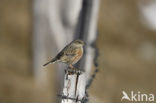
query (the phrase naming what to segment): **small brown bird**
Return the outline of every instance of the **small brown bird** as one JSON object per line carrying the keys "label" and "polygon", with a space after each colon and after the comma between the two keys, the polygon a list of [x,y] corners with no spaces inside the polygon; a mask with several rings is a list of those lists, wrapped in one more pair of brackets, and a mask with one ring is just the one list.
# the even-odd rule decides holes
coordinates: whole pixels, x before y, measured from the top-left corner
{"label": "small brown bird", "polygon": [[70,68],[74,68],[73,65],[74,64],[76,64],[81,58],[83,54],[83,46],[85,45],[84,41],[80,40],[75,40],[73,41],[64,48],[61,52],[57,54],[55,58],[54,58],[50,61],[43,65],[44,66],[45,66],[51,63],[60,62],[67,64]]}

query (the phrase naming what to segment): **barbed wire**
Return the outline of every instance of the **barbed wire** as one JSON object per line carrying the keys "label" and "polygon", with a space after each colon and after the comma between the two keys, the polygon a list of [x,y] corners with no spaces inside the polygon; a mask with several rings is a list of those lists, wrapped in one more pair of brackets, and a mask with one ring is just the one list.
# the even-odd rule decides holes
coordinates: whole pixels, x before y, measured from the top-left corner
{"label": "barbed wire", "polygon": [[77,103],[78,102],[84,103],[88,102],[88,98],[86,97],[82,98],[81,100],[77,98],[74,98],[63,95],[58,94],[58,98],[59,97],[62,99],[68,99],[73,100]]}
{"label": "barbed wire", "polygon": [[[88,90],[89,88],[92,84],[94,79],[95,79],[96,75],[99,71],[98,64],[99,66],[98,62],[99,50],[97,47],[96,42],[95,40],[91,45],[91,47],[93,47],[95,51],[94,52],[94,57],[93,61],[95,68],[94,72],[93,73],[88,81],[87,86],[86,84],[86,89],[85,93],[87,98],[89,98]],[[90,100],[88,99],[88,101],[83,102],[86,103]]]}
{"label": "barbed wire", "polygon": [[98,61],[99,51],[97,47],[95,40],[91,45],[94,49],[95,50],[94,53],[94,57],[93,61],[95,68],[94,72],[93,73],[88,81],[87,85],[86,86],[86,90],[90,87],[92,83],[96,76],[97,72],[99,72],[98,64],[99,66]]}

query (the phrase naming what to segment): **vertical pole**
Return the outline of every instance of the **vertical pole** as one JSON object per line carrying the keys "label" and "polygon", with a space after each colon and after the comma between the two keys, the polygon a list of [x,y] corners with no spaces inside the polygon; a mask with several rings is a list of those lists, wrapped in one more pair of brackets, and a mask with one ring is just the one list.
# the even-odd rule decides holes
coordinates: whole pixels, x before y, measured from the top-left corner
{"label": "vertical pole", "polygon": [[[78,76],[78,82],[77,80],[77,74],[71,75],[66,74],[64,78],[64,86],[63,90],[62,101],[61,103],[84,103],[87,101],[86,94],[86,85],[88,81],[88,79],[92,66],[94,55],[94,49],[92,46],[93,43],[95,42],[97,34],[97,19],[99,4],[99,0],[83,0],[82,7],[78,23],[76,31],[75,36],[76,39],[80,39],[85,41],[87,45],[85,47],[85,54],[79,65],[77,65],[77,68],[83,70],[84,72]],[[66,78],[68,75],[68,79]],[[77,81],[77,86],[76,85],[75,87]],[[76,95],[75,93],[76,90]],[[77,88],[75,88],[76,86]]]}

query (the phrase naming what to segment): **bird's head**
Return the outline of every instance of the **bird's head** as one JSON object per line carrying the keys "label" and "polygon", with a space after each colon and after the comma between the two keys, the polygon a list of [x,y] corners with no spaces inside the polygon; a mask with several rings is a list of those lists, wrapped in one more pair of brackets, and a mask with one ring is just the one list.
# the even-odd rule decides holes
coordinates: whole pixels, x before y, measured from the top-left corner
{"label": "bird's head", "polygon": [[85,42],[81,40],[74,40],[73,43],[74,45],[79,46],[81,47],[85,45]]}

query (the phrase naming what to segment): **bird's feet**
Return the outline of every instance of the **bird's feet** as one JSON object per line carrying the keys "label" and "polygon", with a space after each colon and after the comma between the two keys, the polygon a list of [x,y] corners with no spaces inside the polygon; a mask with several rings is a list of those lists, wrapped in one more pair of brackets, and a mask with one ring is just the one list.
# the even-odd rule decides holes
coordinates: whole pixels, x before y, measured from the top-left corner
{"label": "bird's feet", "polygon": [[70,66],[65,70],[65,74],[66,73],[69,75],[79,74],[79,75],[83,73],[83,71],[79,69],[72,66],[72,69]]}

